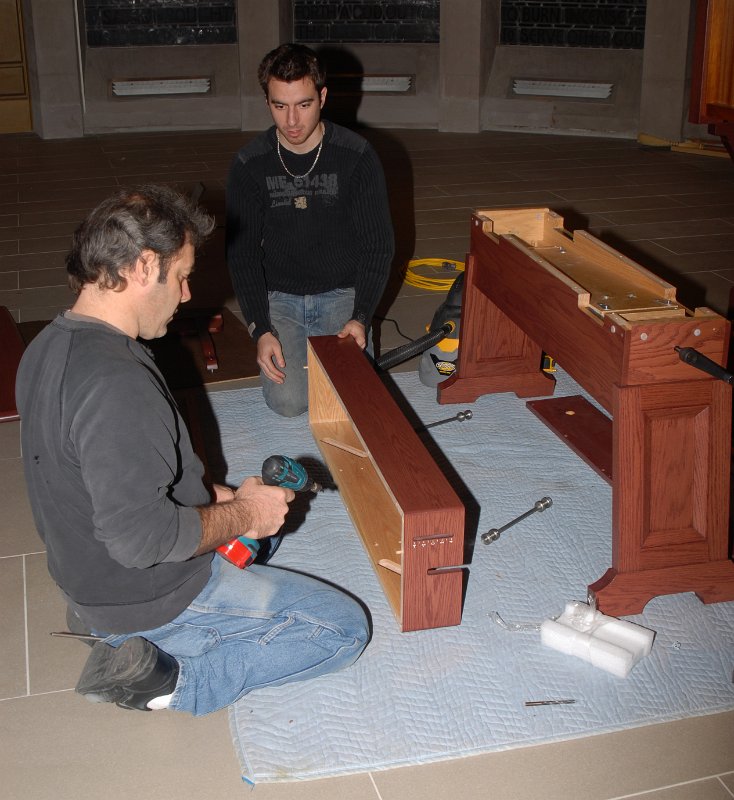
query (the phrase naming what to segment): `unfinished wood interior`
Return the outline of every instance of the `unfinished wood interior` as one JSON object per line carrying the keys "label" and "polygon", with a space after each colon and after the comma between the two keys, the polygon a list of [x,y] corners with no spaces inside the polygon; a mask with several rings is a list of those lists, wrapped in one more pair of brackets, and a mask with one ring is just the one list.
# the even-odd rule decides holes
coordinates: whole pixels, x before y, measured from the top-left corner
{"label": "unfinished wood interior", "polygon": [[542,207],[529,214],[527,209],[476,211],[477,217],[482,220],[485,234],[496,237],[502,236],[513,237],[516,246],[530,257],[546,265],[548,270],[579,295],[579,307],[601,317],[610,312],[618,313],[625,319],[637,319],[642,311],[650,318],[680,316],[686,312],[675,300],[675,287],[660,279],[584,231],[577,231],[572,237],[563,227],[563,219],[554,212]]}

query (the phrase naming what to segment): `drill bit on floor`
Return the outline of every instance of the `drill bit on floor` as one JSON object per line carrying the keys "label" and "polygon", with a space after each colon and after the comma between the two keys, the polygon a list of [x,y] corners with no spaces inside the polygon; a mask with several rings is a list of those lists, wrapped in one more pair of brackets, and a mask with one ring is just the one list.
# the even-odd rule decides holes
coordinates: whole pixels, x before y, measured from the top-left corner
{"label": "drill bit on floor", "polygon": [[60,637],[91,641],[100,641],[104,638],[92,634],[76,633],[68,631],[58,631],[56,632],[50,632],[50,635]]}
{"label": "drill bit on floor", "polygon": [[550,705],[562,705],[573,704],[576,702],[575,699],[553,699],[551,700],[541,700],[525,701],[524,705],[527,707],[543,706]]}

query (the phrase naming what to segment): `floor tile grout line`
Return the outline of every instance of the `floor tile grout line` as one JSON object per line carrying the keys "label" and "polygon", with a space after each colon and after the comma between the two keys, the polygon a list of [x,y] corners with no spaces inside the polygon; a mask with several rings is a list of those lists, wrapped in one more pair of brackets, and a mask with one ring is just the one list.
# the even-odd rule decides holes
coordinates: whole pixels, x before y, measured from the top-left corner
{"label": "floor tile grout line", "polygon": [[369,777],[378,799],[382,800],[382,796],[378,788],[372,772],[368,772]]}
{"label": "floor tile grout line", "polygon": [[31,551],[24,553],[20,553],[3,556],[0,556],[0,561],[7,559],[20,558],[24,558],[27,556],[37,555],[41,555],[46,553],[45,549],[38,551]]}
{"label": "floor tile grout line", "polygon": [[[723,782],[722,777],[721,775],[717,775],[716,777],[719,782],[723,787],[726,792],[733,797],[734,797],[734,791],[733,791]],[[732,774],[730,773],[723,773],[726,774]]]}
{"label": "floor tile grout line", "polygon": [[29,638],[28,612],[27,581],[26,556],[22,556],[22,574],[23,596],[24,630],[25,652],[26,682],[26,696],[31,696],[30,685]]}
{"label": "floor tile grout line", "polygon": [[61,694],[75,691],[74,687],[65,689],[60,689],[21,695],[0,698],[0,704],[10,701],[26,699],[33,697],[41,697],[51,695]]}
{"label": "floor tile grout line", "polygon": [[622,795],[609,798],[606,800],[629,800],[632,798],[641,798],[647,795],[655,793],[664,790],[693,785],[711,779],[717,780],[725,786],[720,779],[721,775],[731,773],[721,773],[721,774],[702,776],[698,778],[677,783],[660,786],[647,790],[635,793]]}

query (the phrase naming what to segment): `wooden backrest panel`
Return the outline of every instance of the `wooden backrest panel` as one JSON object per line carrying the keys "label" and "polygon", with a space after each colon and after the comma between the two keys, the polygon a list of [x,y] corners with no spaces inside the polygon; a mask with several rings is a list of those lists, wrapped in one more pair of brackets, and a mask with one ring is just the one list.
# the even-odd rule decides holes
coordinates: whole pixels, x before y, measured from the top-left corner
{"label": "wooden backrest panel", "polygon": [[[459,499],[395,402],[363,353],[353,340],[325,336],[309,338],[310,349],[320,363],[327,366],[326,372],[335,392],[348,414],[355,429],[370,453],[385,482],[391,489],[403,513],[443,508],[447,506],[463,507]],[[317,392],[314,402],[322,408]]]}
{"label": "wooden backrest panel", "polygon": [[309,386],[309,417],[312,431],[403,632],[459,624],[461,620],[462,571],[431,573],[432,567],[457,565],[463,563],[464,506],[367,359],[353,340],[327,336],[309,338],[308,352]]}

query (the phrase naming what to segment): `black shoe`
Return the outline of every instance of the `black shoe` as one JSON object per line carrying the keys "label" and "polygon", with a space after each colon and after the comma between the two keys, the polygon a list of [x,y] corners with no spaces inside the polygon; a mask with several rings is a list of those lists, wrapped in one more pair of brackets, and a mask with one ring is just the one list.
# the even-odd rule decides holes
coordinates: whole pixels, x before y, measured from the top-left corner
{"label": "black shoe", "polygon": [[266,538],[260,539],[260,546],[257,555],[253,562],[257,564],[266,564],[273,556],[279,547],[281,543],[284,534],[280,532],[272,536]]}
{"label": "black shoe", "polygon": [[103,642],[96,643],[85,665],[75,690],[91,702],[113,702],[124,709],[149,710],[147,703],[151,700],[174,692],[180,668],[174,658],[141,637],[131,637],[115,648]]}

